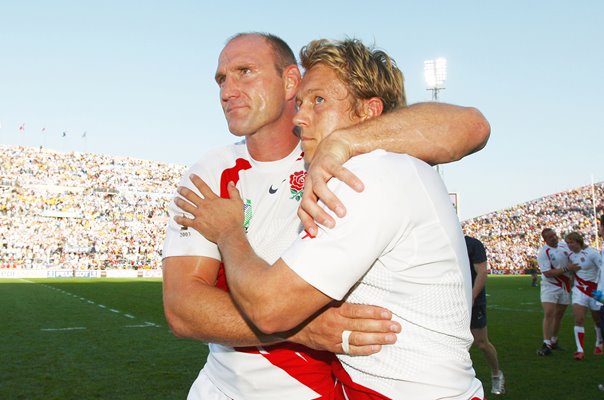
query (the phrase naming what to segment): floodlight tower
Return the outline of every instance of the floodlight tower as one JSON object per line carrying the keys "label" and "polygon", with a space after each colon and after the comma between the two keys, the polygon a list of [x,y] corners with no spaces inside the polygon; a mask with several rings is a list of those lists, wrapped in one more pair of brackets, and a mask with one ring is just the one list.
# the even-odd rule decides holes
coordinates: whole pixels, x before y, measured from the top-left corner
{"label": "floodlight tower", "polygon": [[[445,89],[444,84],[447,77],[447,60],[443,57],[432,60],[428,60],[424,61],[424,75],[428,90],[432,91],[432,101],[438,101],[438,92]],[[441,168],[436,164],[436,169],[441,176],[442,174]]]}
{"label": "floodlight tower", "polygon": [[428,60],[424,61],[424,75],[427,86],[427,90],[432,91],[432,101],[438,101],[438,95],[439,91],[445,89],[444,84],[446,80],[447,76],[447,60],[444,58],[438,58],[434,60]]}

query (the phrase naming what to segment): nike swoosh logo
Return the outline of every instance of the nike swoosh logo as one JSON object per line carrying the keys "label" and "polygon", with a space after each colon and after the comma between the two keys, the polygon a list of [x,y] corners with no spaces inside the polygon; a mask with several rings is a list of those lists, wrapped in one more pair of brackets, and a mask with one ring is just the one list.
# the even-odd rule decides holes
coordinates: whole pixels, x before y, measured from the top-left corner
{"label": "nike swoosh logo", "polygon": [[[269,194],[273,194],[277,192],[279,188],[279,185],[277,188],[273,188],[272,183],[271,186],[269,188]],[[284,179],[281,183],[285,182],[285,179]]]}

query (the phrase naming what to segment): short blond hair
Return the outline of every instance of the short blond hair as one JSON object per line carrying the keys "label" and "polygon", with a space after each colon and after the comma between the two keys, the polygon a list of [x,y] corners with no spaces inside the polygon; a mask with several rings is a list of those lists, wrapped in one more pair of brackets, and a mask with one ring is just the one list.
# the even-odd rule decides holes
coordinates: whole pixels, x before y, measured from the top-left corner
{"label": "short blond hair", "polygon": [[579,244],[582,249],[586,248],[583,236],[580,233],[576,232],[572,232],[568,234],[567,234],[565,238],[565,240],[571,240]]}
{"label": "short blond hair", "polygon": [[403,75],[393,59],[383,51],[374,49],[366,46],[360,41],[356,39],[347,39],[340,41],[333,41],[325,39],[312,41],[301,49],[300,54],[301,65],[307,71],[319,64],[329,67],[335,72],[337,76],[346,86],[354,99],[352,103],[353,111],[359,116],[360,100],[365,100],[374,97],[380,98],[383,104],[383,112],[385,113],[406,105]]}

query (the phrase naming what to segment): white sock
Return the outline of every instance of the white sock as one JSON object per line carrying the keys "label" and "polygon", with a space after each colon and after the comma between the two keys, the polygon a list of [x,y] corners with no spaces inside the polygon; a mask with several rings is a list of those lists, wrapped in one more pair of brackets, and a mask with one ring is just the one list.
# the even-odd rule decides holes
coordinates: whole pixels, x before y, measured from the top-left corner
{"label": "white sock", "polygon": [[584,334],[585,331],[583,326],[574,326],[574,335],[576,343],[577,348],[577,352],[584,352],[583,346]]}

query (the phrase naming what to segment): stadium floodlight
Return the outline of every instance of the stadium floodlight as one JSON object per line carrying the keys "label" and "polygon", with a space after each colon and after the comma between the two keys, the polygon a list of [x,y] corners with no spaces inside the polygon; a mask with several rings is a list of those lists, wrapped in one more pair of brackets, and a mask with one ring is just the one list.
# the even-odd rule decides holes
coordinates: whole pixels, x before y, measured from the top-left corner
{"label": "stadium floodlight", "polygon": [[[424,76],[427,86],[427,90],[432,91],[432,101],[438,101],[438,92],[445,89],[444,84],[447,78],[447,60],[441,57],[436,59],[424,61]],[[438,164],[435,167],[438,173],[443,177],[443,170]]]}
{"label": "stadium floodlight", "polygon": [[444,84],[447,78],[447,60],[444,58],[436,58],[438,59],[424,61],[424,75],[426,83],[428,87],[427,90],[432,91],[432,101],[438,101],[438,92],[445,89]]}

